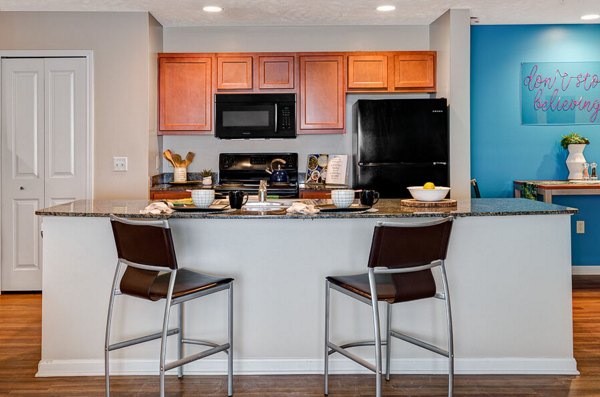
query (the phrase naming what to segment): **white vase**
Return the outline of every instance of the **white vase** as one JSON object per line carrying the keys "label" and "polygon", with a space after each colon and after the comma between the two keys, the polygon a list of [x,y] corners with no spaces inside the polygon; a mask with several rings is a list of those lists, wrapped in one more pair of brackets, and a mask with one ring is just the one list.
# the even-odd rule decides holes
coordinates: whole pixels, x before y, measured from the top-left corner
{"label": "white vase", "polygon": [[202,185],[212,185],[212,177],[208,176],[210,177],[203,177],[202,181]]}
{"label": "white vase", "polygon": [[587,144],[569,144],[568,147],[569,154],[566,160],[566,164],[569,170],[568,180],[579,180],[583,179],[583,166],[586,161],[583,152]]}

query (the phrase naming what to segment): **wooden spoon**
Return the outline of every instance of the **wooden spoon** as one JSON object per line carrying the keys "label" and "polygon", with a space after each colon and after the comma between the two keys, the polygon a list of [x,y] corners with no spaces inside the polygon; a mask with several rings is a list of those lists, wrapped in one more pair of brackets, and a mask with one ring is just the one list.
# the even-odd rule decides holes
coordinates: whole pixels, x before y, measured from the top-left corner
{"label": "wooden spoon", "polygon": [[188,152],[185,158],[184,162],[184,166],[187,167],[191,164],[195,156],[195,153],[191,152]]}
{"label": "wooden spoon", "polygon": [[176,167],[175,163],[173,159],[173,155],[171,151],[168,149],[163,152],[163,156],[174,166],[172,167]]}
{"label": "wooden spoon", "polygon": [[181,167],[183,166],[182,161],[182,159],[180,155],[175,153],[172,156],[172,158],[175,164],[175,167]]}

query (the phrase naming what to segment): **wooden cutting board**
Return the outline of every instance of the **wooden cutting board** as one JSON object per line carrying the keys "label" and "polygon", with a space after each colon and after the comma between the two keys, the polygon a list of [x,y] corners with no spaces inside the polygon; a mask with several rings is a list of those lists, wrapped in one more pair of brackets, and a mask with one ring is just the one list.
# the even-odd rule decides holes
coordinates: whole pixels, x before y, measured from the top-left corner
{"label": "wooden cutting board", "polygon": [[444,199],[440,201],[431,202],[423,201],[418,201],[414,199],[401,199],[401,206],[420,208],[439,208],[456,207],[458,201],[451,199]]}

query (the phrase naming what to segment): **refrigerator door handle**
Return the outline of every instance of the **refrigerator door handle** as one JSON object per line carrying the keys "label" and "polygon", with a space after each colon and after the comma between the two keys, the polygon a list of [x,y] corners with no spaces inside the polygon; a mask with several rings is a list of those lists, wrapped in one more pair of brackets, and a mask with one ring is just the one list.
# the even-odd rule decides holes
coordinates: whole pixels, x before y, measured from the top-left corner
{"label": "refrigerator door handle", "polygon": [[442,162],[422,163],[400,162],[358,162],[358,166],[370,167],[383,166],[398,166],[405,165],[403,166],[425,165],[429,164],[436,165],[447,165],[447,162]]}

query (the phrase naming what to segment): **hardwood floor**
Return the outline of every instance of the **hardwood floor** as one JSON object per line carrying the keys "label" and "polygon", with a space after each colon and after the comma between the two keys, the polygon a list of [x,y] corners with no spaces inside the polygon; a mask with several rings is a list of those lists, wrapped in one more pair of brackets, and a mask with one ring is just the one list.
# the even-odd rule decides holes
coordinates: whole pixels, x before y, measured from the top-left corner
{"label": "hardwood floor", "polygon": [[[575,354],[581,376],[456,376],[455,396],[470,396],[585,397],[600,396],[600,276],[574,276],[573,296]],[[0,397],[29,397],[104,396],[103,377],[34,378],[40,355],[41,321],[41,294],[2,294],[0,298]],[[322,396],[322,377],[317,375],[305,376],[234,376],[235,396],[272,397]],[[384,396],[446,396],[446,376],[407,376],[395,375],[390,382],[384,382]],[[181,381],[169,376],[167,382],[167,397],[203,396],[226,396],[226,378],[217,376],[187,376]],[[112,377],[112,397],[158,397],[158,376],[135,377]],[[330,397],[369,396],[374,395],[374,377],[369,375],[337,375],[330,378]]]}

